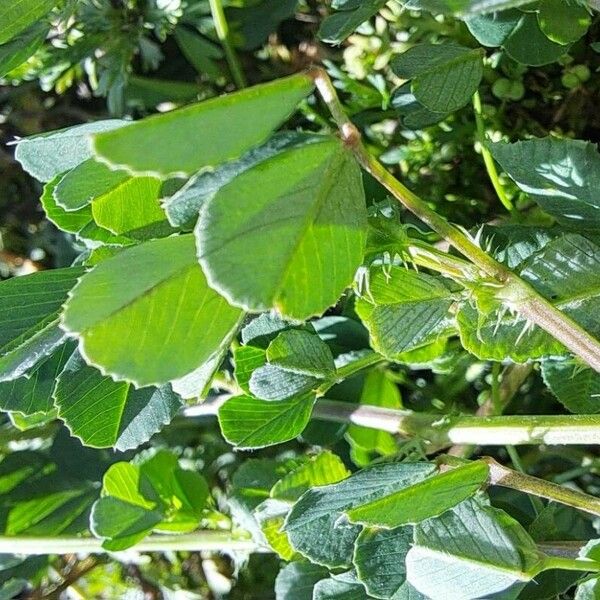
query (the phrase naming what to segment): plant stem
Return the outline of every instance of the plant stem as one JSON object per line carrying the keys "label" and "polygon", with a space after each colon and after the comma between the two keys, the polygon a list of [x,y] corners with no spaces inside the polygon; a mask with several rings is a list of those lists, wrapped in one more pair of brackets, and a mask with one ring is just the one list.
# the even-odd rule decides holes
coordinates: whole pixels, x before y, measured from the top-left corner
{"label": "plant stem", "polygon": [[494,160],[486,144],[486,138],[485,127],[483,119],[481,99],[478,90],[473,97],[473,103],[478,139],[480,145],[482,157],[490,180],[499,199],[506,209],[513,215],[516,211],[510,199],[507,195],[500,181]]}
{"label": "plant stem", "polygon": [[223,48],[232,77],[238,89],[247,87],[247,82],[244,73],[234,49],[231,41],[228,22],[227,22],[221,0],[209,0],[211,12],[216,32]]}
{"label": "plant stem", "polygon": [[[517,471],[521,473],[526,474],[526,472],[516,448],[511,445],[507,445],[506,450],[510,458],[513,465]],[[528,496],[534,512],[537,516],[541,513],[544,507],[542,501],[538,498],[534,496]]]}
{"label": "plant stem", "polygon": [[574,571],[595,572],[595,573],[600,572],[600,563],[592,560],[577,559],[555,556],[548,556],[544,562],[544,567],[547,569],[557,569]]}
{"label": "plant stem", "polygon": [[[246,539],[237,539],[227,532],[211,531],[200,531],[195,533],[176,535],[151,535],[134,546],[136,552],[190,551],[256,551],[260,550],[252,540]],[[107,553],[102,546],[102,540],[90,537],[66,536],[37,536],[9,537],[1,536],[0,541],[0,553],[10,553],[36,555],[82,553],[90,554]]]}
{"label": "plant stem", "polygon": [[539,294],[534,288],[488,254],[467,234],[438,214],[423,200],[411,191],[387,171],[379,161],[367,151],[361,140],[360,133],[347,116],[327,73],[322,68],[315,68],[310,73],[321,96],[328,107],[340,131],[341,137],[363,168],[370,174],[402,204],[461,253],[468,258],[486,275],[494,279],[502,288],[497,297],[508,307],[518,312],[526,319],[539,326],[565,345],[570,351],[581,358],[595,370],[600,372],[600,342]]}

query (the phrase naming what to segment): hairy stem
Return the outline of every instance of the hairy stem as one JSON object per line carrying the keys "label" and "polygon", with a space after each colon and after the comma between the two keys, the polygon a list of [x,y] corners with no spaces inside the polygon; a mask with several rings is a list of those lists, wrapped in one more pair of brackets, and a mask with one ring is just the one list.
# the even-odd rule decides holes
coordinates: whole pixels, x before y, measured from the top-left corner
{"label": "hairy stem", "polygon": [[574,571],[591,572],[597,573],[600,572],[600,563],[596,561],[554,556],[549,556],[544,562],[545,569],[557,569]]}
{"label": "hairy stem", "polygon": [[478,91],[473,95],[473,105],[476,123],[477,134],[483,160],[490,180],[498,197],[503,205],[510,213],[514,213],[515,209],[510,199],[507,195],[500,181],[494,160],[486,145],[486,138],[485,127],[483,119],[481,98]]}
{"label": "hairy stem", "polygon": [[[236,538],[227,532],[211,531],[199,531],[194,533],[177,535],[151,535],[135,545],[135,550],[139,552],[191,551],[259,551],[258,547],[252,540]],[[10,553],[35,555],[82,553],[93,554],[107,552],[102,546],[102,540],[90,537],[66,536],[37,536],[9,537],[1,536],[0,541],[0,553]]]}
{"label": "hairy stem", "polygon": [[483,275],[493,278],[502,288],[502,294],[498,296],[508,307],[519,312],[523,317],[542,328],[564,344],[566,348],[581,358],[595,370],[600,372],[600,342],[539,294],[534,288],[488,254],[467,234],[449,222],[392,175],[374,156],[370,154],[362,143],[360,133],[348,118],[329,77],[323,69],[315,68],[310,73],[321,96],[328,107],[340,131],[341,137],[354,154],[361,166],[384,187],[402,204],[480,269]]}
{"label": "hairy stem", "polygon": [[234,49],[231,40],[228,23],[225,15],[221,0],[209,0],[211,12],[217,36],[223,48],[232,77],[238,89],[247,87],[247,82],[244,73]]}

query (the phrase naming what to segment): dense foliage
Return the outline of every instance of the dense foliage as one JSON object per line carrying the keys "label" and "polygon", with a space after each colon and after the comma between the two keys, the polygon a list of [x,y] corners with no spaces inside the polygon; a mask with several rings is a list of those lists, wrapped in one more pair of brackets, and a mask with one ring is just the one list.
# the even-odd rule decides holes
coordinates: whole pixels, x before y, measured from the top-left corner
{"label": "dense foliage", "polygon": [[594,0],[106,0],[4,0],[0,8],[0,114],[6,146],[1,152],[0,411],[0,598],[122,598],[240,598],[291,600],[600,599],[600,485],[597,452],[600,436],[600,128],[596,109],[600,92],[600,20]]}

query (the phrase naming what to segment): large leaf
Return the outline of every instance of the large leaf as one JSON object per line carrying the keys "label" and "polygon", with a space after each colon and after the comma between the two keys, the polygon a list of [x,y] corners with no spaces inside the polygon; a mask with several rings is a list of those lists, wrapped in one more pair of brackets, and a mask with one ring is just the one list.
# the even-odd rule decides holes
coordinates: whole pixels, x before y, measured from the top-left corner
{"label": "large leaf", "polygon": [[352,522],[389,528],[393,528],[403,525],[414,524],[439,515],[475,494],[484,486],[488,478],[489,470],[486,462],[476,461],[430,477],[393,493],[354,507],[346,513]]}
{"label": "large leaf", "polygon": [[172,225],[181,227],[194,225],[198,217],[199,212],[204,203],[210,199],[224,186],[233,180],[236,176],[261,163],[275,155],[287,149],[297,147],[321,140],[321,136],[294,132],[282,132],[273,136],[264,144],[247,152],[240,159],[217,166],[213,171],[201,172],[189,179],[187,183],[164,203],[164,208]]}
{"label": "large leaf", "polygon": [[221,429],[225,439],[240,449],[258,448],[285,442],[298,436],[304,429],[309,421],[315,399],[314,394],[307,394],[275,402],[258,399],[250,396],[237,396],[228,400],[220,407],[218,416]]}
{"label": "large leaf", "polygon": [[548,137],[517,142],[510,144],[500,142],[489,145],[490,151],[503,168],[524,192],[528,193],[543,209],[553,215],[560,223],[582,229],[600,229],[600,200],[597,193],[600,182],[600,156],[595,145],[584,141],[552,138]]}
{"label": "large leaf", "polygon": [[53,8],[56,3],[52,0],[3,0],[2,6],[0,6],[0,44],[4,44],[20,33],[47,14]]}
{"label": "large leaf", "polygon": [[47,271],[10,279],[0,284],[0,382],[22,375],[39,360],[59,346],[65,335],[58,329],[58,318],[60,309],[67,297],[69,291],[84,272],[81,266]]}
{"label": "large leaf", "polygon": [[56,405],[59,410],[58,416],[62,419],[73,435],[77,436],[85,445],[101,448],[112,447],[121,451],[138,447],[171,421],[182,405],[180,398],[167,385],[157,389],[153,388],[136,389],[129,383],[115,381],[109,377],[102,375],[97,369],[87,366],[79,354],[75,352],[58,378],[54,395]]}
{"label": "large leaf", "polygon": [[499,11],[514,7],[530,4],[530,0],[416,0],[410,5],[419,6],[435,13],[450,14],[458,16],[466,16],[489,13],[495,11]]}
{"label": "large leaf", "polygon": [[342,292],[352,281],[355,272],[362,260],[365,240],[366,212],[360,170],[354,158],[337,139],[324,136],[322,142],[285,151],[244,172],[223,188],[204,205],[196,230],[199,257],[210,284],[225,295],[231,303],[253,310],[277,309],[281,314],[299,320],[322,312],[337,301]]}
{"label": "large leaf", "polygon": [[21,164],[25,171],[40,181],[47,182],[73,168],[92,157],[90,136],[98,132],[114,130],[125,125],[127,121],[117,120],[106,120],[85,124],[46,133],[24,139],[18,142],[15,152],[15,157]]}
{"label": "large leaf", "polygon": [[543,0],[541,1],[537,17],[540,28],[549,39],[559,44],[568,44],[576,41],[582,37],[588,29],[591,23],[591,16],[589,11],[582,5],[577,5],[574,3],[566,3],[561,0]]}
{"label": "large leaf", "polygon": [[[206,101],[164,114],[152,116],[116,131],[99,134],[93,139],[94,153],[97,158],[110,164],[140,174],[171,176],[188,176],[200,170],[237,158],[250,148],[259,144],[289,116],[299,102],[311,92],[313,84],[308,76],[300,74]],[[196,140],[194,151],[190,151],[189,142],[191,138]]]}
{"label": "large leaf", "polygon": [[488,597],[505,590],[519,582],[529,581],[542,569],[543,558],[533,541],[519,523],[500,510],[491,507],[479,500],[468,500],[442,515],[419,524],[415,529],[415,543],[407,554],[406,563],[408,580],[418,591],[429,597],[438,597],[440,593],[449,600],[469,600]]}
{"label": "large leaf", "polygon": [[425,597],[415,590],[406,580],[405,558],[413,543],[413,527],[400,527],[392,529],[365,528],[359,535],[356,541],[353,561],[358,577],[370,595],[376,598],[395,600],[425,600]]}
{"label": "large leaf", "polygon": [[373,269],[370,278],[368,290],[357,300],[356,311],[369,331],[373,348],[391,360],[402,359],[402,353],[427,345],[452,332],[452,320],[449,311],[456,299],[452,291],[442,279],[419,273],[397,266],[386,273],[381,268]]}
{"label": "large leaf", "polygon": [[212,356],[221,347],[228,344],[242,317],[242,312],[229,306],[226,301],[208,286],[196,261],[193,236],[187,235],[155,240],[128,249],[100,263],[82,278],[72,291],[64,309],[62,325],[69,333],[77,335],[80,340],[80,350],[88,362],[114,377],[131,381],[140,386],[159,385],[188,374]]}
{"label": "large leaf", "polygon": [[349,509],[411,484],[422,479],[434,471],[434,465],[426,463],[390,463],[373,466],[357,473],[342,482],[323,487],[316,487],[306,492],[294,506],[287,518],[284,529],[288,534],[293,547],[312,561],[332,568],[350,566],[355,541],[362,527],[349,523],[342,514]]}
{"label": "large leaf", "polygon": [[467,104],[477,89],[483,73],[483,51],[479,49],[475,50],[452,44],[430,45],[420,44],[393,59],[392,68],[399,77],[411,80],[411,90],[418,102],[431,111],[438,113],[447,113],[458,109]]}

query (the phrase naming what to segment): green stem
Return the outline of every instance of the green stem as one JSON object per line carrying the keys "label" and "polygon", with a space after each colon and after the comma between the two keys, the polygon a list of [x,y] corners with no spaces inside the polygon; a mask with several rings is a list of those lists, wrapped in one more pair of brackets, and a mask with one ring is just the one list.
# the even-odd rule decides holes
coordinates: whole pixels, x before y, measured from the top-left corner
{"label": "green stem", "polygon": [[[135,545],[135,550],[139,552],[191,551],[259,551],[258,547],[252,540],[235,538],[229,532],[209,531],[200,531],[195,533],[176,535],[151,535]],[[96,538],[72,536],[36,536],[8,537],[0,536],[0,553],[10,553],[35,555],[85,553],[90,554],[107,552],[102,546],[102,540]]]}
{"label": "green stem", "polygon": [[[506,446],[506,450],[510,458],[513,465],[518,472],[525,474],[526,472],[516,448],[511,445]],[[540,499],[534,496],[529,496],[530,501],[533,509],[536,515],[540,514],[544,508],[544,506]]]}
{"label": "green stem", "polygon": [[486,144],[486,138],[485,127],[483,119],[481,98],[478,91],[473,95],[473,104],[476,123],[478,140],[480,144],[481,152],[488,175],[496,193],[501,202],[508,211],[513,215],[516,211],[510,199],[507,195],[500,181],[494,160]]}
{"label": "green stem", "polygon": [[209,0],[211,12],[217,36],[223,48],[232,77],[238,89],[247,88],[247,82],[239,61],[232,44],[230,36],[229,28],[224,11],[221,0]]}
{"label": "green stem", "polygon": [[527,283],[480,248],[474,239],[439,215],[425,202],[389,173],[379,161],[367,151],[361,140],[360,133],[347,117],[333,85],[326,72],[322,69],[315,68],[310,73],[321,96],[327,105],[340,131],[343,141],[353,153],[365,171],[370,174],[402,204],[461,253],[468,258],[486,275],[494,279],[500,288],[497,297],[509,308],[518,312],[526,319],[542,328],[561,342],[573,353],[581,358],[595,370],[600,372],[600,342],[569,317],[554,306]]}
{"label": "green stem", "polygon": [[555,556],[548,556],[544,561],[544,565],[545,569],[557,569],[575,571],[593,572],[597,573],[600,572],[600,562],[582,559],[577,559]]}

